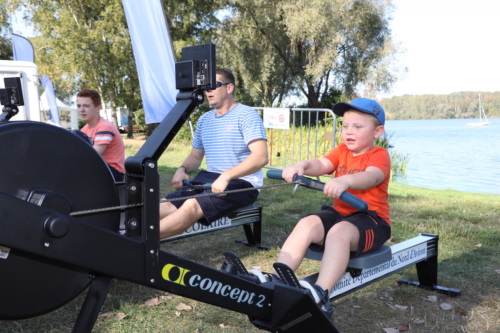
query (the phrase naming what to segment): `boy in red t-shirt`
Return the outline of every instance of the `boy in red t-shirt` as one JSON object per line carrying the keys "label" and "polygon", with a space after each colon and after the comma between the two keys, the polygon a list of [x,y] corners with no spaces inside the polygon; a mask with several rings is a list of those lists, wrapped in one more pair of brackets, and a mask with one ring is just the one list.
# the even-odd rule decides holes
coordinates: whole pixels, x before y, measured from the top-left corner
{"label": "boy in red t-shirt", "polygon": [[124,142],[118,130],[114,124],[100,116],[100,112],[102,108],[102,104],[100,95],[96,90],[84,89],[77,94],[77,110],[80,118],[87,123],[87,124],[80,130],[90,138],[93,146],[107,164],[116,182],[122,182],[124,179],[124,163],[125,159],[124,150]]}
{"label": "boy in red t-shirt", "polygon": [[304,280],[300,281],[302,286],[310,290],[313,297],[326,315],[330,318],[334,309],[329,307],[329,293],[345,272],[349,259],[379,248],[389,239],[391,232],[388,199],[388,186],[390,174],[390,156],[386,150],[375,146],[374,141],[384,134],[385,115],[383,108],[376,102],[370,99],[358,98],[349,103],[336,103],[332,111],[338,116],[343,117],[342,136],[343,143],[336,147],[326,156],[320,159],[301,161],[284,169],[282,177],[291,183],[294,174],[316,176],[335,173],[335,177],[325,184],[324,193],[331,198],[338,198],[346,190],[368,203],[368,212],[362,213],[340,200],[334,200],[333,207],[325,205],[320,212],[314,213],[300,220],[284,244],[276,262],[287,264],[294,271],[299,267],[309,247],[318,250],[324,250],[318,278],[314,287]]}

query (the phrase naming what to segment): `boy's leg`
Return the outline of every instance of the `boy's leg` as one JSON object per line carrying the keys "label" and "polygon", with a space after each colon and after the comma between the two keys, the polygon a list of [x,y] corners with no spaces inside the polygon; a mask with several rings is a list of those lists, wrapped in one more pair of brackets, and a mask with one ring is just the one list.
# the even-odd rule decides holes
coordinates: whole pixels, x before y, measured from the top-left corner
{"label": "boy's leg", "polygon": [[331,291],[335,285],[340,279],[345,272],[348,264],[351,252],[356,252],[357,250],[360,236],[358,228],[350,222],[344,221],[340,221],[333,226],[328,232],[325,243],[325,248],[321,264],[318,278],[316,284],[322,287],[323,289]]}
{"label": "boy's leg", "polygon": [[318,278],[316,283],[325,289],[332,290],[335,285],[340,279],[345,272],[349,259],[379,248],[390,238],[391,230],[390,225],[385,221],[374,213],[364,213],[358,212],[344,217],[328,231],[325,241],[325,248]]}
{"label": "boy's leg", "polygon": [[286,240],[277,258],[277,262],[283,263],[289,266],[294,271],[299,267],[306,253],[308,248],[312,243],[317,244],[322,244],[324,239],[324,228],[321,219],[315,215],[310,215],[300,220]]}

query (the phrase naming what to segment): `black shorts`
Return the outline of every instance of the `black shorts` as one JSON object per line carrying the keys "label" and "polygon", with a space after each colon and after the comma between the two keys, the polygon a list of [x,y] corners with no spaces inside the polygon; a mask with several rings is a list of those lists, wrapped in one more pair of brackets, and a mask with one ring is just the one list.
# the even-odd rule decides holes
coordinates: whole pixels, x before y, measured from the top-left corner
{"label": "black shorts", "polygon": [[116,183],[123,182],[124,180],[124,174],[119,172],[118,170],[113,167],[109,165],[108,166],[114,178],[115,182]]}
{"label": "black shorts", "polygon": [[[207,226],[218,219],[227,215],[237,209],[251,205],[257,200],[259,193],[257,189],[242,192],[232,193],[222,196],[212,196],[196,198],[203,212],[204,216],[199,222]],[[188,186],[184,186],[168,195],[164,198],[169,199],[192,196],[204,193],[212,193],[212,189],[186,191],[191,188]],[[192,181],[204,183],[213,183],[221,174],[204,171],[201,171]],[[235,179],[230,181],[226,190],[233,190],[247,188],[253,188],[253,184],[241,179]],[[185,200],[180,200],[171,202],[177,209],[183,204]]]}
{"label": "black shorts", "polygon": [[323,205],[321,211],[311,214],[319,217],[323,223],[325,238],[322,245],[312,244],[310,248],[316,251],[323,251],[326,240],[326,237],[330,229],[337,223],[341,221],[346,221],[351,223],[358,228],[360,236],[357,251],[355,252],[351,252],[350,258],[354,258],[364,253],[380,248],[391,236],[391,226],[383,219],[377,215],[375,211],[357,212],[344,216],[339,213],[329,205]]}

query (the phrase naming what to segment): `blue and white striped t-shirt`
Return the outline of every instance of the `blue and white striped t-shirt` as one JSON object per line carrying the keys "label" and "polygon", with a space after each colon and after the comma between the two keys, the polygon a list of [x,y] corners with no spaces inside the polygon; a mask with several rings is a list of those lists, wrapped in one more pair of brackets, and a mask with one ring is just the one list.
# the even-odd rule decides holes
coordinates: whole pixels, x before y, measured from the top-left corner
{"label": "blue and white striped t-shirt", "polygon": [[[265,131],[261,117],[255,110],[245,105],[239,103],[226,114],[217,117],[214,109],[201,116],[197,124],[196,131],[192,146],[197,149],[204,149],[207,163],[207,171],[211,172],[220,173],[232,168],[239,164],[247,157],[251,154],[248,144],[257,139],[266,139]],[[249,182],[254,186],[262,186],[263,182],[263,172],[260,170],[252,174],[240,178]]]}

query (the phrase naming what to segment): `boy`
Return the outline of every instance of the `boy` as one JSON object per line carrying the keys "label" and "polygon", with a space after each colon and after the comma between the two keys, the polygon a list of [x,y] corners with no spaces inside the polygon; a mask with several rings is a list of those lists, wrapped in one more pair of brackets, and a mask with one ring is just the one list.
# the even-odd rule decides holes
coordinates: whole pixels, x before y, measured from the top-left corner
{"label": "boy", "polygon": [[116,182],[122,182],[124,179],[124,172],[125,150],[123,140],[118,130],[114,124],[100,116],[100,112],[102,105],[100,94],[96,90],[84,89],[77,93],[77,110],[80,117],[87,124],[80,130],[84,133],[91,139],[93,146],[107,164]]}
{"label": "boy", "polygon": [[301,161],[284,169],[282,174],[284,179],[291,182],[294,174],[316,176],[335,173],[335,177],[324,185],[324,193],[331,198],[338,198],[346,190],[368,203],[369,207],[366,213],[360,212],[340,200],[335,200],[333,207],[325,205],[320,212],[314,213],[300,220],[284,244],[276,262],[285,263],[294,271],[300,266],[309,246],[316,250],[325,250],[316,283],[313,287],[305,281],[300,281],[302,286],[310,290],[313,297],[326,315],[330,318],[334,309],[329,307],[329,293],[345,272],[349,259],[356,257],[363,253],[380,248],[390,236],[391,230],[390,226],[389,207],[387,202],[390,171],[390,157],[387,151],[379,147],[375,147],[374,141],[384,133],[385,116],[383,108],[376,102],[370,99],[358,98],[349,103],[336,103],[332,111],[338,116],[343,117],[342,143],[323,158]]}

